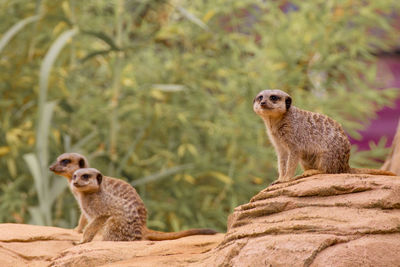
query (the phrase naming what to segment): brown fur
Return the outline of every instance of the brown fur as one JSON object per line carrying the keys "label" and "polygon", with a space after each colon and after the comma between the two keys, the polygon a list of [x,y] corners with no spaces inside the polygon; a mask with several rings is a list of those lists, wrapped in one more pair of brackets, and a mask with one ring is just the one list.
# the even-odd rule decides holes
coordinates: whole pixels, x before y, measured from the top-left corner
{"label": "brown fur", "polygon": [[[71,190],[76,198],[82,211],[80,222],[77,228],[81,227],[81,220],[89,221],[89,224],[85,230],[84,235],[83,242],[90,242],[99,229],[103,229],[103,240],[110,240],[118,241],[137,240],[170,240],[192,235],[209,234],[215,234],[215,230],[205,229],[193,229],[177,232],[168,233],[151,230],[146,227],[147,211],[143,202],[133,187],[129,184],[119,179],[103,176],[98,170],[90,168],[81,169],[78,163],[81,158],[85,159],[88,167],[87,160],[82,155],[75,153],[66,153],[58,157],[57,161],[50,168],[53,172],[64,176],[68,179]],[[94,176],[100,174],[102,178],[100,183],[96,185],[93,177],[90,181],[90,183],[78,178],[82,176],[86,170],[88,175]],[[67,158],[70,163],[63,167],[61,162]],[[75,180],[73,177],[74,173],[76,176]]]}
{"label": "brown fur", "polygon": [[[286,93],[280,90],[264,90],[257,95],[253,102],[253,109],[263,120],[267,130],[268,135],[276,151],[278,157],[279,175],[277,182],[284,182],[320,173],[359,173],[389,175],[394,175],[393,173],[385,171],[370,169],[354,169],[349,167],[350,150],[351,146],[347,137],[340,124],[332,119],[322,114],[312,112],[300,109],[291,105],[292,101],[291,97]],[[305,172],[301,175],[294,178],[296,169],[299,161]]]}
{"label": "brown fur", "polygon": [[90,242],[99,230],[103,228],[103,240],[112,241],[124,241],[141,240],[145,222],[139,211],[138,207],[144,207],[144,205],[134,188],[124,181],[103,176],[98,170],[91,168],[78,169],[71,180],[71,185],[78,196],[78,200],[83,212],[89,223],[84,232],[83,237],[80,243]]}
{"label": "brown fur", "polygon": [[[76,199],[78,200],[77,194],[74,190],[70,183],[72,178],[73,173],[80,168],[88,168],[89,166],[88,160],[84,156],[77,153],[64,153],[59,156],[56,161],[48,168],[53,172],[58,175],[64,176],[68,181],[71,191]],[[81,213],[78,225],[74,230],[82,234],[84,228],[87,224],[87,220],[85,216]]]}

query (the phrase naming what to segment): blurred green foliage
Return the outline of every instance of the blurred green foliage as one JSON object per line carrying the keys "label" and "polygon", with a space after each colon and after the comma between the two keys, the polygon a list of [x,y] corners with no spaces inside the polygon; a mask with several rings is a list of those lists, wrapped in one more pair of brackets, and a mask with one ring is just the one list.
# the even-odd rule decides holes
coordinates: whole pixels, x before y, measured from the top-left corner
{"label": "blurred green foliage", "polygon": [[[397,93],[393,90],[374,90],[381,85],[376,82],[375,52],[389,49],[397,35],[390,16],[400,10],[400,0],[379,1],[327,0],[300,1],[260,1],[252,0],[230,1],[138,0],[96,1],[57,0],[51,1],[5,0],[0,2],[0,121],[0,222],[26,222],[71,227],[77,225],[78,209],[72,194],[66,189],[65,178],[52,176],[46,168],[60,153],[74,151],[87,155],[92,165],[107,175],[126,179],[136,186],[149,211],[149,227],[163,230],[177,230],[192,227],[207,227],[224,231],[228,214],[238,205],[245,202],[277,177],[276,157],[266,135],[263,123],[252,111],[252,99],[259,90],[277,87],[290,93],[296,106],[329,115],[341,123],[349,134],[355,137],[379,108],[390,103]],[[376,160],[384,157],[386,150],[381,142],[370,152],[354,153],[354,166],[376,167]],[[293,7],[285,13],[284,6]]]}

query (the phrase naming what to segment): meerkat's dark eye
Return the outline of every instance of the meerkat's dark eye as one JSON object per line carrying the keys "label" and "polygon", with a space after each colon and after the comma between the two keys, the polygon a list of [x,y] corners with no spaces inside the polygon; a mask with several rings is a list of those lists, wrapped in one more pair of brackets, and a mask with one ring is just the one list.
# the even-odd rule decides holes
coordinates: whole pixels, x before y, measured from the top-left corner
{"label": "meerkat's dark eye", "polygon": [[275,101],[279,100],[279,97],[275,95],[271,95],[270,98],[271,101]]}
{"label": "meerkat's dark eye", "polygon": [[263,96],[261,95],[257,97],[257,101],[261,101],[263,98]]}
{"label": "meerkat's dark eye", "polygon": [[64,160],[60,160],[62,161],[60,162],[62,166],[66,166],[67,165],[72,161],[68,159],[62,159]]}
{"label": "meerkat's dark eye", "polygon": [[79,162],[77,163],[79,163],[79,167],[82,168],[86,167],[85,166],[85,162],[83,158],[80,158]]}
{"label": "meerkat's dark eye", "polygon": [[83,174],[82,177],[85,181],[86,180],[90,178],[90,175],[88,174]]}
{"label": "meerkat's dark eye", "polygon": [[73,179],[75,180],[76,179],[76,175],[73,175]]}

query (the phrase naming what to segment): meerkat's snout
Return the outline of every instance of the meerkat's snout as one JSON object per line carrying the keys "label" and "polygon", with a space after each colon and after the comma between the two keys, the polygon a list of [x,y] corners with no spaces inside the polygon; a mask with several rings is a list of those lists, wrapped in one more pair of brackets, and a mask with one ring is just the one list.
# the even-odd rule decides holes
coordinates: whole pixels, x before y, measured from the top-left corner
{"label": "meerkat's snout", "polygon": [[263,97],[262,95],[258,97],[257,100],[259,101],[259,105],[263,108],[267,108],[267,102]]}
{"label": "meerkat's snout", "polygon": [[55,170],[55,164],[56,163],[52,164],[49,168],[50,171],[54,172]]}
{"label": "meerkat's snout", "polygon": [[61,167],[58,161],[54,163],[49,167],[49,170],[57,174],[62,173],[64,171],[64,167],[62,165]]}
{"label": "meerkat's snout", "polygon": [[72,178],[72,183],[74,187],[81,187],[80,183],[79,179],[80,180],[76,174],[74,174]]}

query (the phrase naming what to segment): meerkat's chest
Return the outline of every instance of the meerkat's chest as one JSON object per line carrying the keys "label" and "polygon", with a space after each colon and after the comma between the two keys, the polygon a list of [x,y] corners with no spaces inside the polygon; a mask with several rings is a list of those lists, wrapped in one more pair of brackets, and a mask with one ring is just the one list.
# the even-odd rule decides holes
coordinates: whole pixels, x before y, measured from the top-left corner
{"label": "meerkat's chest", "polygon": [[91,220],[99,216],[103,216],[108,214],[110,210],[108,206],[107,207],[107,202],[103,201],[103,199],[95,194],[91,195],[80,195],[78,200],[80,204],[82,211],[89,220]]}

